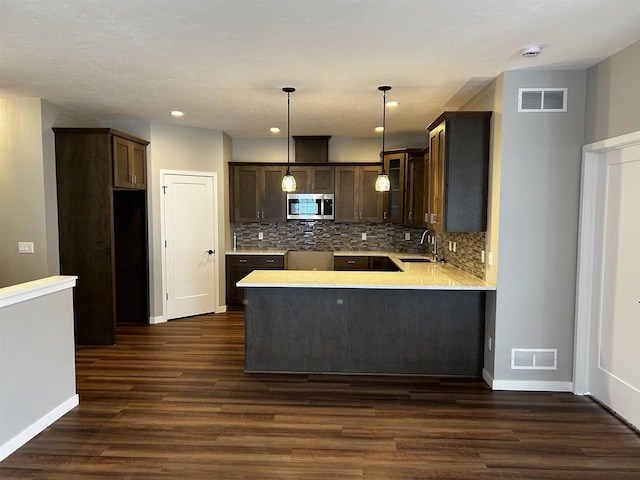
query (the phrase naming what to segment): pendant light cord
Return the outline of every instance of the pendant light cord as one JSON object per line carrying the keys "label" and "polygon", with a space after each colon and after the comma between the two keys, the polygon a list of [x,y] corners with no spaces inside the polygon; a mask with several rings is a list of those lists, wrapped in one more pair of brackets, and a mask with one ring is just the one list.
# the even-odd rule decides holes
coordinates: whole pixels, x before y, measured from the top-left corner
{"label": "pendant light cord", "polygon": [[287,90],[287,175],[290,175],[289,162],[290,164],[290,96],[291,92]]}
{"label": "pendant light cord", "polygon": [[384,156],[385,147],[385,143],[386,123],[386,90],[383,90],[383,122],[382,143],[382,150]]}

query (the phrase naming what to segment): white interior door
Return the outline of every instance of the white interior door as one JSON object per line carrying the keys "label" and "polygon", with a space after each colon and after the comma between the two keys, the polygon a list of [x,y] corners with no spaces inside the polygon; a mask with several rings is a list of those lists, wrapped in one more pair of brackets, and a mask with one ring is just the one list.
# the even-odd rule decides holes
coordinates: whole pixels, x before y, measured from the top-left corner
{"label": "white interior door", "polygon": [[215,233],[214,176],[167,174],[166,172],[163,176],[165,243],[166,290],[166,318],[172,319],[215,311],[215,269],[217,256]]}
{"label": "white interior door", "polygon": [[592,395],[635,426],[640,427],[640,356],[637,351],[640,340],[640,144],[610,151],[602,156],[604,164],[604,201],[600,210],[600,224],[603,242],[601,255],[595,255],[602,259],[602,264],[594,269],[599,278],[594,292],[600,293],[600,309],[592,315],[589,361],[589,389]]}

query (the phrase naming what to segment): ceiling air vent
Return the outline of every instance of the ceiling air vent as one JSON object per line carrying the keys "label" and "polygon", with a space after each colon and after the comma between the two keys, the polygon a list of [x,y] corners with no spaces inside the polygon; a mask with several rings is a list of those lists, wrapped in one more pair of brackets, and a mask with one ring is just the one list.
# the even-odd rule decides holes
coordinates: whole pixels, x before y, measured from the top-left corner
{"label": "ceiling air vent", "polygon": [[567,88],[520,88],[518,92],[518,112],[566,112],[567,108]]}
{"label": "ceiling air vent", "polygon": [[557,349],[512,349],[511,358],[511,369],[517,369],[542,370],[557,370]]}

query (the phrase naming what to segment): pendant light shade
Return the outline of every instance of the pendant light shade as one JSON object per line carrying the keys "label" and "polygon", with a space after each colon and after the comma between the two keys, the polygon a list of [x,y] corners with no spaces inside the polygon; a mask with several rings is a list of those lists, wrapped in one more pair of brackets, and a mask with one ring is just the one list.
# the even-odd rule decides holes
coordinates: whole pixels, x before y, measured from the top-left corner
{"label": "pendant light shade", "polygon": [[375,184],[375,190],[379,192],[388,192],[390,189],[390,181],[384,167],[385,136],[386,128],[386,92],[390,90],[392,86],[379,86],[377,89],[383,92],[383,113],[382,136],[382,154],[381,152],[382,169],[377,178]]}
{"label": "pendant light shade", "polygon": [[284,87],[282,90],[287,93],[287,168],[286,173],[283,177],[281,187],[282,185],[282,191],[287,192],[294,192],[296,189],[296,182],[294,176],[291,174],[289,165],[290,161],[290,94],[296,90],[292,87]]}

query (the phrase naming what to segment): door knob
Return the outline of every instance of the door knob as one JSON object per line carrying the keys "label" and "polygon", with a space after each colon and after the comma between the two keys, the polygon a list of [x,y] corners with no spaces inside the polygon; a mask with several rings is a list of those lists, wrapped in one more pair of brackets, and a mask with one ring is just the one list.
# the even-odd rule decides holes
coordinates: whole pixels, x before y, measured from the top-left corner
{"label": "door knob", "polygon": [[216,251],[210,249],[207,251],[205,252],[208,253],[210,255],[214,254],[215,252]]}

